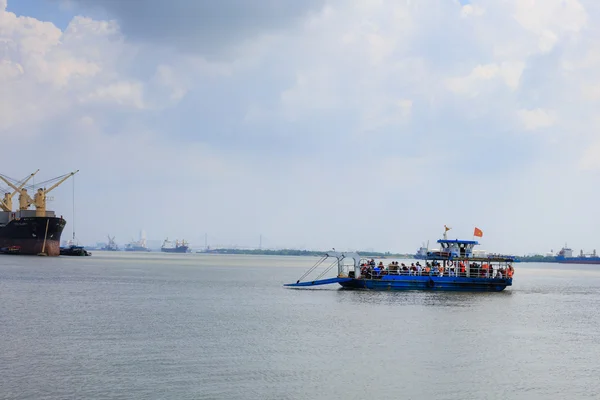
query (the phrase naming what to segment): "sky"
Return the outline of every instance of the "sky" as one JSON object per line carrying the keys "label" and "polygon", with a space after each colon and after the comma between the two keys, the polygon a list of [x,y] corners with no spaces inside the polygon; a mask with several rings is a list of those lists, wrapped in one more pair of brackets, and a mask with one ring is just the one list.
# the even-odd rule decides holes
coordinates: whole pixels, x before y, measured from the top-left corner
{"label": "sky", "polygon": [[118,243],[126,243],[144,230],[150,240],[185,238],[195,249],[204,246],[205,233],[211,246],[259,246],[274,248],[351,249],[410,252],[441,237],[444,225],[452,226],[449,237],[471,239],[474,227],[482,229],[481,249],[519,254],[557,250],[564,245],[589,252],[600,247],[598,202],[600,169],[599,103],[600,99],[600,3],[593,0],[454,0],[391,1],[311,0],[302,2],[226,0],[215,2],[144,0],[0,0],[0,137],[2,141],[2,174],[17,178],[41,168],[36,179],[45,180],[79,169],[78,175],[55,190],[49,207],[67,219],[64,238],[75,232],[79,242],[94,243],[114,234]]}

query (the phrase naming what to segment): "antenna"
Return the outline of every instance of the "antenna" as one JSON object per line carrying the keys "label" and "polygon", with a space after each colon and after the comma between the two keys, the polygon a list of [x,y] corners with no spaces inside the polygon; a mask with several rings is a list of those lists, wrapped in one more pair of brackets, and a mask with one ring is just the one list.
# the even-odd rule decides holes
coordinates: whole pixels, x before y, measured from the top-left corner
{"label": "antenna", "polygon": [[73,178],[72,195],[72,210],[73,214],[72,218],[73,222],[72,229],[73,240],[73,244],[75,244],[75,177],[73,174]]}
{"label": "antenna", "polygon": [[263,249],[262,248],[262,233],[259,238],[259,250]]}

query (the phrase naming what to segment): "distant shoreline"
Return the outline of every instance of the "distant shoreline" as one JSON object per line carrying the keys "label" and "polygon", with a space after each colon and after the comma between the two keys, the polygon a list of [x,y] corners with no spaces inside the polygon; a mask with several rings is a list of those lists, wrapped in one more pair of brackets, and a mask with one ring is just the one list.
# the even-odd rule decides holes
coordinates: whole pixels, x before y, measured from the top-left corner
{"label": "distant shoreline", "polygon": [[[262,255],[285,256],[322,256],[328,251],[316,251],[308,250],[286,249],[275,250],[263,249],[245,249],[223,248],[212,249],[199,251],[192,251],[192,253],[201,254],[216,254],[249,255]],[[389,252],[363,251],[360,250],[355,252],[366,258],[376,258],[385,259],[389,258],[408,259],[415,259],[414,254],[393,253]],[[514,256],[521,262],[532,262],[555,263],[557,262],[553,256],[545,256],[538,255],[534,256]],[[100,249],[88,247],[85,249],[100,251],[107,251]],[[160,249],[151,249],[151,252],[161,252]]]}
{"label": "distant shoreline", "polygon": [[[288,256],[321,256],[328,252],[326,251],[315,251],[303,250],[285,249],[277,250],[255,249],[211,249],[206,251],[202,251],[198,254],[229,254],[252,255],[265,255]],[[387,252],[359,251],[355,252],[364,257],[389,258],[405,258],[410,259],[415,257],[411,254],[403,254]]]}

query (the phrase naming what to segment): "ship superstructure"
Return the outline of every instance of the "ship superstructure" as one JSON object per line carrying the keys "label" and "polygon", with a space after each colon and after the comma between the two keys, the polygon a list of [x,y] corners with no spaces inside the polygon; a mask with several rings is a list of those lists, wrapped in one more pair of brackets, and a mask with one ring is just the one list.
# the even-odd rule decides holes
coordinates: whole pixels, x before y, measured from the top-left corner
{"label": "ship superstructure", "polygon": [[428,245],[427,243],[427,247],[424,243],[423,246],[421,246],[415,254],[414,257],[415,259],[419,259],[423,260],[426,259],[428,251],[429,251]]}
{"label": "ship superstructure", "polygon": [[[34,185],[26,185],[36,175],[39,170],[20,180],[13,179],[5,175],[0,174],[0,180],[8,186],[4,191],[4,195],[0,204],[0,252],[14,254],[59,256],[60,252],[60,238],[66,223],[64,218],[56,216],[55,212],[47,209],[48,194],[79,171],[75,171]],[[17,211],[13,211],[13,197],[18,193],[19,206]],[[36,191],[32,199],[27,190]],[[31,210],[32,205],[35,209]]]}

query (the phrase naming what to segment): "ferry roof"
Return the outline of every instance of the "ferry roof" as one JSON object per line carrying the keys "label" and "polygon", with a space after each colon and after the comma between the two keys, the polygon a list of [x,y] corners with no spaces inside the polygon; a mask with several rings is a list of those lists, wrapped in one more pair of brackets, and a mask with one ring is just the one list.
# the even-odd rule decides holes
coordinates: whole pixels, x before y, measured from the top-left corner
{"label": "ferry roof", "polygon": [[467,244],[478,245],[480,244],[476,241],[472,240],[465,240],[453,239],[455,240],[447,239],[440,239],[436,241],[438,242],[436,243],[448,243]]}

